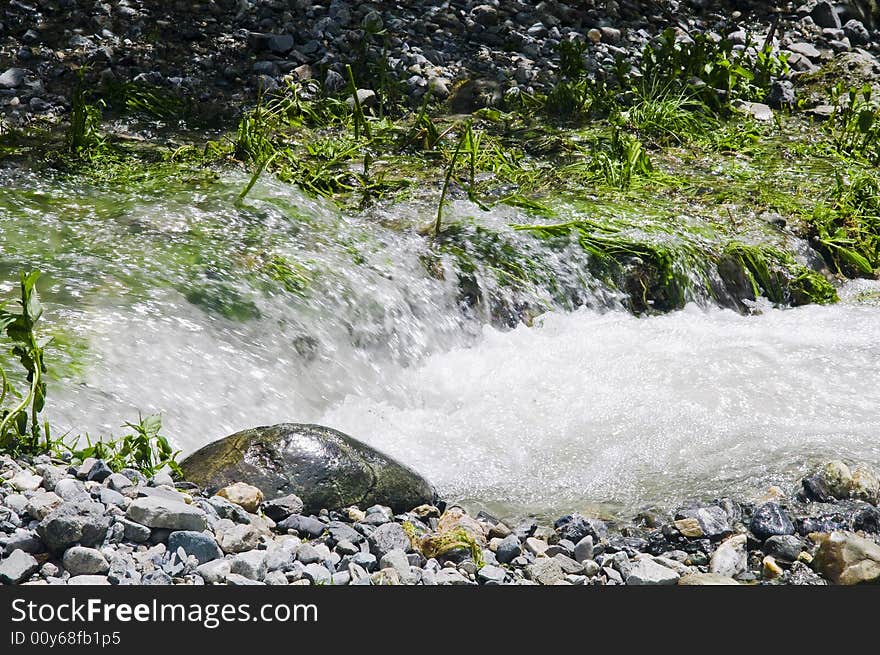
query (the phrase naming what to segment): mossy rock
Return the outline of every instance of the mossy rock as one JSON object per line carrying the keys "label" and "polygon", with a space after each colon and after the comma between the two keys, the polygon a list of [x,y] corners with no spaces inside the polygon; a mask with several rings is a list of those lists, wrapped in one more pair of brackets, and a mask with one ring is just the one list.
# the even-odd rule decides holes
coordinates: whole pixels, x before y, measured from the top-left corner
{"label": "mossy rock", "polygon": [[234,482],[243,482],[260,488],[267,500],[294,493],[303,500],[305,513],[316,513],[322,509],[340,509],[353,505],[364,507],[379,504],[390,506],[395,512],[404,512],[422,504],[435,502],[435,490],[429,482],[407,466],[343,433],[324,426],[288,423],[245,430],[211,443],[188,456],[181,464],[184,478],[212,492]]}

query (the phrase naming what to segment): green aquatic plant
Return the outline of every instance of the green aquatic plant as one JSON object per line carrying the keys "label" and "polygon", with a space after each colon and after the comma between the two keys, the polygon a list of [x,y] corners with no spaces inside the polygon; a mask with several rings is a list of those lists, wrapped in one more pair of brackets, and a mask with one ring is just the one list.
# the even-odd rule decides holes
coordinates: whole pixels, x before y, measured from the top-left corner
{"label": "green aquatic plant", "polygon": [[79,437],[70,445],[63,446],[75,460],[82,461],[88,458],[104,460],[110,469],[117,471],[127,468],[136,469],[150,478],[167,467],[175,474],[182,475],[177,459],[181,451],[174,450],[167,438],[160,434],[162,427],[161,416],[157,415],[139,416],[136,423],[127,422],[122,425],[130,431],[126,434],[117,438],[100,439],[93,441],[85,434],[86,445],[79,448]]}
{"label": "green aquatic plant", "polygon": [[575,122],[581,119],[590,105],[592,84],[584,78],[583,80],[564,80],[557,83],[545,97],[543,105],[544,112],[550,117],[567,122]]}
{"label": "green aquatic plant", "polygon": [[681,92],[677,94],[661,95],[651,95],[639,99],[630,107],[618,113],[614,120],[623,128],[634,131],[644,138],[650,139],[655,146],[674,145],[682,145],[694,139],[716,131],[719,126],[719,122],[703,103]]}
{"label": "green aquatic plant", "polygon": [[449,185],[452,179],[459,156],[463,153],[468,153],[470,157],[471,186],[469,186],[473,195],[474,164],[478,143],[473,134],[472,121],[468,121],[465,126],[461,136],[457,143],[450,160],[447,166],[440,197],[438,202],[437,211],[434,227],[434,236],[439,235],[442,227],[442,216],[445,200]]}
{"label": "green aquatic plant", "polygon": [[859,88],[846,86],[842,81],[831,89],[833,111],[826,124],[833,144],[839,153],[863,159],[874,166],[880,164],[880,107],[874,99],[872,86],[867,84]]}
{"label": "green aquatic plant", "polygon": [[738,262],[751,286],[754,297],[763,296],[772,302],[781,305],[787,304],[800,305],[812,303],[825,304],[838,301],[838,297],[835,289],[822,274],[798,264],[790,254],[768,245],[748,245],[734,240],[725,247],[724,256]]}
{"label": "green aquatic plant", "polygon": [[835,172],[835,182],[830,203],[819,203],[815,208],[809,222],[814,242],[832,267],[838,272],[848,276],[875,277],[880,269],[880,182],[875,173],[853,168],[849,175],[844,176],[839,172]]}
{"label": "green aquatic plant", "polygon": [[271,280],[280,284],[287,292],[302,296],[308,288],[312,281],[312,275],[306,267],[297,263],[292,263],[281,255],[275,255],[271,256],[259,266],[259,272]]}
{"label": "green aquatic plant", "polygon": [[696,246],[684,241],[674,241],[668,238],[653,240],[628,233],[623,226],[584,219],[564,223],[552,224],[513,225],[514,229],[528,232],[541,239],[562,244],[570,243],[573,236],[584,251],[592,257],[592,271],[610,285],[626,292],[630,297],[632,307],[635,311],[666,310],[682,307],[690,297],[694,281],[689,272],[698,271],[701,252]]}
{"label": "green aquatic plant", "polygon": [[600,142],[601,148],[596,150],[589,161],[587,168],[595,178],[612,187],[623,189],[628,188],[635,177],[646,176],[652,172],[653,168],[650,158],[641,141],[635,136],[616,126],[612,130],[610,140]]}
{"label": "green aquatic plant", "polygon": [[585,76],[587,71],[584,64],[585,56],[588,51],[588,42],[582,38],[570,38],[561,41],[557,48],[559,59],[559,70],[562,75],[570,79],[576,79]]}
{"label": "green aquatic plant", "polygon": [[716,111],[724,110],[733,99],[763,100],[773,79],[788,71],[787,56],[773,53],[769,43],[760,48],[749,40],[742,49],[736,49],[728,39],[715,40],[708,33],[694,33],[680,39],[673,28],[667,28],[655,43],[646,46],[641,57],[641,78],[635,81],[635,85],[645,96],[660,91],[665,95],[682,93],[691,94]]}
{"label": "green aquatic plant", "polygon": [[358,89],[355,81],[354,74],[350,65],[346,65],[349,81],[349,88],[353,105],[353,120],[354,140],[358,141],[362,132],[367,139],[371,139],[372,136],[369,122],[366,117],[358,93]]}
{"label": "green aquatic plant", "polygon": [[[39,416],[45,405],[47,386],[45,379],[47,369],[44,359],[44,350],[50,340],[38,336],[37,325],[44,311],[35,285],[40,275],[39,271],[22,272],[20,276],[20,312],[10,311],[0,304],[0,330],[12,345],[11,353],[20,363],[24,373],[26,389],[22,392],[18,391],[9,379],[5,371],[0,368],[0,451],[13,452],[37,452],[48,447],[52,443],[48,423],[41,424]],[[4,404],[9,396],[12,401],[9,407]]]}
{"label": "green aquatic plant", "polygon": [[482,549],[477,541],[468,531],[461,527],[455,528],[434,534],[419,534],[412,522],[406,521],[402,525],[414,549],[428,559],[441,557],[455,551],[466,551],[479,569],[484,565],[484,559]]}
{"label": "green aquatic plant", "polygon": [[101,113],[101,102],[95,103],[90,103],[90,93],[86,90],[85,79],[85,69],[81,68],[78,72],[78,78],[71,97],[71,109],[70,118],[65,137],[66,148],[70,154],[77,156],[84,156],[104,145],[105,140],[100,131]]}
{"label": "green aquatic plant", "polygon": [[101,93],[102,99],[109,109],[132,114],[136,114],[167,122],[176,122],[186,115],[186,105],[181,99],[162,87],[146,83],[130,81],[128,82],[110,82],[102,86]]}
{"label": "green aquatic plant", "polygon": [[835,302],[838,298],[835,289],[820,273],[798,264],[790,254],[766,244],[754,246],[733,240],[719,248],[716,244],[702,242],[694,235],[675,235],[658,226],[653,227],[654,235],[634,233],[627,226],[582,219],[566,223],[546,225],[515,225],[515,229],[529,232],[540,238],[562,244],[570,241],[573,235],[581,247],[593,257],[593,271],[608,283],[629,295],[631,308],[637,311],[661,310],[666,311],[680,307],[699,296],[717,297],[719,291],[713,277],[713,269],[722,270],[721,264],[726,261],[734,263],[734,269],[721,277],[733,279],[744,277],[750,286],[752,298],[762,296],[779,305]]}
{"label": "green aquatic plant", "polygon": [[271,115],[265,105],[261,96],[253,110],[249,111],[243,117],[238,126],[236,138],[234,144],[234,156],[240,160],[256,162],[258,165],[266,161],[277,152],[272,140],[272,126],[270,122]]}

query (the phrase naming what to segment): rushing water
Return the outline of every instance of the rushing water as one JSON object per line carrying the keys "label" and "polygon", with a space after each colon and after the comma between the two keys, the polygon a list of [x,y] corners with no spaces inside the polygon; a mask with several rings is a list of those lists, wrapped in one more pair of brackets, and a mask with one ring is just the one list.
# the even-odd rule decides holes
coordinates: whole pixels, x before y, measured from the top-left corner
{"label": "rushing water", "polygon": [[[206,189],[158,189],[142,197],[54,182],[9,179],[0,203],[0,265],[8,282],[19,266],[38,265],[46,271],[44,296],[52,329],[58,333],[63,374],[50,388],[49,415],[55,425],[93,434],[119,433],[119,424],[143,412],[162,411],[165,431],[186,452],[240,428],[286,421],[315,422],[341,429],[401,459],[429,477],[446,496],[509,514],[593,508],[629,512],[645,505],[664,505],[692,497],[758,493],[770,484],[791,484],[812,463],[831,456],[880,462],[880,314],[877,283],[851,282],[838,305],[782,310],[765,307],[754,317],[695,305],[667,315],[639,319],[617,308],[615,294],[586,276],[582,253],[555,253],[547,265],[584,289],[577,312],[550,309],[532,323],[512,330],[488,326],[490,308],[463,308],[455,274],[426,275],[424,238],[391,224],[401,219],[414,226],[430,219],[430,208],[396,207],[397,216],[345,217],[321,203],[306,200],[282,185],[260,184],[246,208],[233,203],[242,180]],[[253,272],[277,256],[296,263],[305,288],[277,289]],[[475,277],[485,296],[506,293],[484,270]],[[499,229],[518,217],[506,209],[478,219]],[[547,295],[533,289],[531,306],[547,308]],[[450,220],[470,209],[459,204],[449,211]]]}

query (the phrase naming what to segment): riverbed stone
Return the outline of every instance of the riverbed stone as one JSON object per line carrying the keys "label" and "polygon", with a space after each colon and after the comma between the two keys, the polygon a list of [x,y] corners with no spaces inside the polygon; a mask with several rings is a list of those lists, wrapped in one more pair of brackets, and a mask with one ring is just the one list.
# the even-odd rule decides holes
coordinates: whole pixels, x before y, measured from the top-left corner
{"label": "riverbed stone", "polygon": [[841,25],[840,18],[833,3],[828,0],[819,0],[813,7],[809,14],[818,27],[827,28],[840,29]]}
{"label": "riverbed stone", "polygon": [[323,509],[340,509],[352,505],[367,506],[378,503],[390,506],[396,512],[403,512],[421,504],[434,502],[435,493],[432,485],[410,468],[345,434],[322,426],[298,424],[282,424],[242,431],[203,447],[180,463],[186,479],[208,489],[219,489],[235,481],[242,481],[260,488],[265,496],[272,498],[282,495],[295,494],[303,500],[305,512],[315,513]]}
{"label": "riverbed stone", "polygon": [[585,537],[595,535],[592,527],[585,517],[577,513],[564,516],[554,522],[554,528],[561,539],[566,539],[576,543]]}
{"label": "riverbed stone", "polygon": [[469,515],[461,507],[451,507],[444,512],[438,521],[436,531],[441,534],[447,534],[456,531],[466,533],[480,548],[485,547],[487,543],[485,533],[480,523]]}
{"label": "riverbed stone", "polygon": [[758,507],[755,511],[749,526],[750,530],[755,537],[762,541],[772,536],[779,535],[791,535],[795,533],[795,527],[786,511],[775,502],[768,502]]}
{"label": "riverbed stone", "polygon": [[545,553],[549,547],[548,543],[540,539],[533,537],[528,537],[525,541],[525,546],[526,550],[534,555],[540,555]]}
{"label": "riverbed stone", "polygon": [[359,532],[349,524],[344,523],[340,521],[331,521],[327,526],[327,531],[334,542],[336,542],[338,548],[341,543],[346,542],[354,547],[367,539]]}
{"label": "riverbed stone", "polygon": [[108,478],[113,472],[112,470],[105,461],[99,459],[95,461],[89,469],[85,477],[86,480],[91,481],[102,482]]}
{"label": "riverbed stone", "polygon": [[286,586],[290,584],[285,575],[282,571],[277,570],[268,572],[263,580],[264,584],[274,586]]}
{"label": "riverbed stone", "polygon": [[250,513],[256,513],[264,498],[263,492],[258,487],[241,482],[235,482],[220,489],[216,495],[226,499],[233,503],[238,505]]}
{"label": "riverbed stone", "polygon": [[133,486],[133,482],[126,476],[119,473],[113,473],[108,476],[104,483],[108,488],[118,492],[120,492],[128,488]]}
{"label": "riverbed stone", "polygon": [[399,549],[395,549],[382,556],[379,563],[380,570],[387,568],[393,568],[397,573],[402,583],[408,585],[413,585],[417,583],[420,578],[419,574],[413,571],[405,552]]}
{"label": "riverbed stone", "polygon": [[315,517],[299,515],[292,515],[277,524],[278,528],[285,531],[290,530],[294,530],[301,536],[306,536],[312,538],[316,538],[322,535],[327,528],[327,525]]}
{"label": "riverbed stone", "polygon": [[833,500],[834,498],[823,475],[817,474],[804,477],[801,481],[802,488],[800,497],[807,501],[825,503]]}
{"label": "riverbed stone", "polygon": [[880,473],[874,468],[864,463],[860,463],[851,469],[851,489],[850,493],[853,498],[858,499],[876,505],[880,504]]}
{"label": "riverbed stone", "polygon": [[231,586],[248,586],[263,585],[263,582],[254,580],[240,574],[233,573],[229,573],[226,578],[226,583]]}
{"label": "riverbed stone", "polygon": [[481,582],[486,585],[499,585],[503,583],[507,575],[505,570],[499,566],[489,565],[485,565],[479,569],[477,576],[480,581]]}
{"label": "riverbed stone", "polygon": [[26,511],[27,506],[29,501],[27,496],[19,493],[12,493],[3,498],[3,505],[8,508],[13,510],[19,515],[23,515]]}
{"label": "riverbed stone", "polygon": [[104,505],[87,501],[63,502],[38,524],[37,531],[49,550],[56,553],[61,553],[69,546],[76,544],[87,546],[93,546],[102,542],[106,535],[111,521],[109,517],[104,515]]}
{"label": "riverbed stone", "polygon": [[387,523],[380,526],[373,531],[368,538],[368,542],[372,553],[379,559],[392,550],[399,549],[405,552],[411,552],[412,548],[410,539],[408,535],[401,525],[396,523]]}
{"label": "riverbed stone", "polygon": [[103,554],[97,549],[78,546],[74,546],[66,550],[62,559],[62,563],[64,567],[72,576],[84,574],[106,574],[109,570],[110,566]]}
{"label": "riverbed stone", "polygon": [[296,555],[296,559],[303,564],[306,565],[313,563],[320,562],[322,558],[314,545],[310,543],[303,543],[297,550]]}
{"label": "riverbed stone", "polygon": [[302,513],[304,506],[303,500],[294,494],[289,494],[262,503],[262,510],[266,516],[277,522],[282,521],[292,515]]}
{"label": "riverbed stone", "polygon": [[672,585],[676,584],[680,576],[675,571],[648,558],[637,560],[629,566],[628,573],[625,578],[626,584],[631,585],[653,586],[664,585]]}
{"label": "riverbed stone", "polygon": [[36,475],[26,470],[22,470],[14,475],[9,482],[13,488],[19,491],[24,492],[34,491],[42,486],[43,480],[42,476]]}
{"label": "riverbed stone", "polygon": [[219,546],[214,536],[207,532],[189,531],[175,531],[170,533],[168,540],[168,549],[172,552],[176,552],[178,548],[182,548],[187,554],[195,557],[200,565],[212,560],[222,558],[224,553]]}
{"label": "riverbed stone", "polygon": [[574,550],[574,559],[581,563],[593,559],[594,551],[594,544],[592,535],[587,535],[576,544]]}
{"label": "riverbed stone", "polygon": [[525,567],[525,574],[528,579],[543,585],[552,585],[564,579],[565,575],[559,563],[551,558],[537,558],[534,563],[530,564]]}
{"label": "riverbed stone", "polygon": [[378,565],[378,560],[374,554],[367,552],[361,552],[351,557],[351,563],[361,567],[369,572],[374,571]]}
{"label": "riverbed stone", "polygon": [[5,70],[0,76],[0,89],[13,89],[22,85],[27,74],[26,70],[21,68],[13,67]]}
{"label": "riverbed stone", "polygon": [[756,120],[762,122],[769,122],[773,120],[773,110],[767,105],[762,103],[740,100],[736,100],[730,105],[735,109],[749,115]]}
{"label": "riverbed stone", "polygon": [[79,501],[84,500],[88,501],[90,497],[84,486],[80,481],[70,478],[66,478],[59,481],[54,488],[54,492],[65,501]]}
{"label": "riverbed stone", "polygon": [[63,500],[56,494],[50,491],[37,490],[27,501],[25,508],[26,513],[39,522],[55,509],[62,504]]}
{"label": "riverbed stone", "polygon": [[215,584],[224,583],[231,571],[231,564],[229,560],[223,559],[218,559],[202,564],[197,567],[196,572],[209,584]]}
{"label": "riverbed stone", "polygon": [[182,530],[203,531],[207,526],[205,513],[200,509],[184,503],[159,497],[142,497],[132,501],[126,512],[126,518],[151,528],[164,528],[170,530]]}
{"label": "riverbed stone", "polygon": [[563,571],[566,575],[578,575],[582,574],[585,568],[583,564],[562,553],[558,553],[552,556],[552,557],[560,566]]}
{"label": "riverbed stone", "polygon": [[123,525],[123,535],[125,540],[137,543],[143,543],[149,540],[151,533],[150,528],[139,523],[125,519],[118,519],[117,524]]}
{"label": "riverbed stone", "polygon": [[236,554],[231,561],[231,573],[241,575],[252,580],[261,581],[263,580],[267,572],[266,551],[256,550]]}
{"label": "riverbed stone", "polygon": [[773,557],[777,560],[785,562],[792,562],[797,560],[799,555],[804,549],[804,543],[800,538],[794,535],[775,535],[768,538],[763,545],[763,551],[768,555]]}
{"label": "riverbed stone", "polygon": [[848,498],[852,489],[853,482],[852,473],[848,465],[839,460],[832,460],[826,464],[821,474],[830,493],[834,498],[841,499]]}
{"label": "riverbed stone", "polygon": [[31,554],[18,550],[13,552],[0,562],[0,581],[4,584],[19,584],[23,582],[39,569],[39,563]]}
{"label": "riverbed stone", "polygon": [[689,538],[703,538],[718,539],[731,533],[732,529],[729,522],[729,516],[722,507],[715,505],[683,509],[677,512],[677,520],[673,523],[683,535]]}
{"label": "riverbed stone", "polygon": [[221,519],[212,525],[216,539],[223,552],[229,554],[235,554],[256,548],[260,541],[262,533],[255,525],[236,523],[228,519]]}
{"label": "riverbed stone", "polygon": [[849,532],[837,531],[820,537],[820,544],[813,563],[814,569],[836,584],[849,585],[880,581],[880,545],[872,541]]}
{"label": "riverbed stone", "polygon": [[733,577],[748,570],[746,549],[747,537],[743,533],[731,537],[721,543],[711,557],[709,564],[709,571],[724,576]]}
{"label": "riverbed stone", "polygon": [[118,492],[108,488],[101,488],[98,495],[100,502],[107,506],[112,505],[122,508],[126,507],[126,501],[125,496]]}
{"label": "riverbed stone", "polygon": [[522,546],[517,538],[515,534],[510,534],[500,541],[495,551],[495,556],[497,560],[503,564],[510,564],[513,560],[522,555]]}
{"label": "riverbed stone", "polygon": [[[66,584],[72,586],[106,586],[111,584],[107,576],[103,575],[83,574],[84,575],[72,576],[67,580]],[[145,584],[150,584],[149,582],[141,581]],[[148,576],[144,576],[145,579]]]}
{"label": "riverbed stone", "polygon": [[330,585],[332,578],[331,573],[323,564],[315,563],[304,566],[303,573],[304,578],[310,581],[314,585]]}
{"label": "riverbed stone", "polygon": [[455,569],[445,568],[437,572],[434,577],[436,585],[466,586],[473,585],[476,584],[467,578]]}
{"label": "riverbed stone", "polygon": [[880,534],[880,508],[867,505],[855,511],[852,516],[852,527],[854,531],[861,531],[872,534]]}
{"label": "riverbed stone", "polygon": [[12,533],[5,533],[0,532],[0,556],[8,556],[14,551],[18,550],[33,554],[42,552],[45,550],[42,542],[36,532],[32,530],[20,528],[16,528]]}
{"label": "riverbed stone", "polygon": [[693,573],[681,577],[677,583],[680,586],[738,586],[742,584],[731,577],[715,573]]}

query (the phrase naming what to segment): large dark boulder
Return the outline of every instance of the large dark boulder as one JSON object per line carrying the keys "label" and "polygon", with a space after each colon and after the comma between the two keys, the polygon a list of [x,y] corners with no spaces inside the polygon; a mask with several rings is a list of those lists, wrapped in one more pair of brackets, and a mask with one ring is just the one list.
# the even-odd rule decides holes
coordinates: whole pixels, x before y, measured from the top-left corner
{"label": "large dark boulder", "polygon": [[303,424],[281,424],[245,430],[211,443],[188,456],[181,464],[185,479],[195,483],[210,491],[215,491],[233,482],[240,481],[259,487],[268,500],[293,493],[303,500],[303,513],[316,513],[321,509],[338,509],[353,505],[364,507],[379,504],[390,506],[395,512],[403,512],[425,503],[432,503],[436,497],[433,486],[416,472],[393,459],[341,432],[323,426]]}

